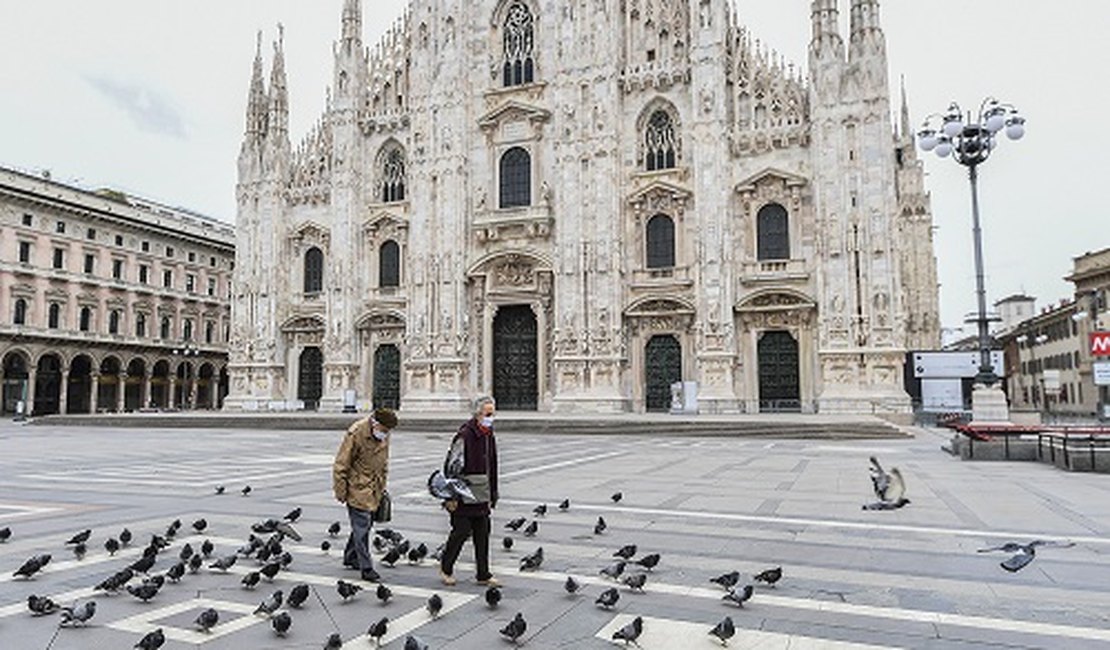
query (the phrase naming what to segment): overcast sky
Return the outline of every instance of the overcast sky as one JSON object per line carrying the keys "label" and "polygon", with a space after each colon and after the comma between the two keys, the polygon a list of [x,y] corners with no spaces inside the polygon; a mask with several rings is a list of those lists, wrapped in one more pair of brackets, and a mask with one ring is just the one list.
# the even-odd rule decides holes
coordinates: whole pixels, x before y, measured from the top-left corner
{"label": "overcast sky", "polygon": [[[233,222],[235,170],[257,29],[264,29],[267,55],[279,21],[285,24],[293,143],[319,118],[332,70],[331,45],[338,34],[342,0],[53,0],[49,2],[3,1],[0,27],[0,165],[33,171],[50,169],[55,179],[91,187],[110,186]],[[1064,280],[1074,255],[1110,246],[1110,213],[1103,200],[1110,177],[1110,128],[1104,127],[1110,98],[1110,2],[1083,0],[1045,2],[990,0],[886,0],[882,5],[894,98],[899,77],[905,74],[914,123],[954,100],[970,107],[989,94],[1018,105],[1028,118],[1028,136],[1019,143],[1004,142],[980,172],[989,300],[1024,291],[1037,297],[1039,306],[1072,294]],[[975,305],[968,182],[963,167],[927,156],[936,226],[943,323],[956,326]],[[809,0],[737,0],[738,13],[754,35],[803,66],[810,34]],[[365,38],[371,44],[402,12],[404,0],[365,0]],[[845,22],[849,0],[840,0]]]}

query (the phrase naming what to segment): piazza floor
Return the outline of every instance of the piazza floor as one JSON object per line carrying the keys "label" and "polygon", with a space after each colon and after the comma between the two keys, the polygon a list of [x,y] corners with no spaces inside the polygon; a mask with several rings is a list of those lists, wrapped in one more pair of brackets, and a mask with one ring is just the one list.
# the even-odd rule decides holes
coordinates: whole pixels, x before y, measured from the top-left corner
{"label": "piazza floor", "polygon": [[[371,648],[366,627],[384,615],[392,620],[386,648],[401,648],[406,634],[415,634],[435,649],[473,650],[511,646],[496,634],[518,611],[529,621],[524,648],[610,648],[612,631],[639,614],[646,622],[640,645],[644,650],[676,650],[720,647],[706,632],[728,614],[738,627],[730,648],[1110,648],[1110,479],[1105,475],[1070,474],[1036,463],[964,463],[941,452],[943,433],[920,430],[916,439],[855,442],[677,437],[499,435],[503,499],[494,517],[493,562],[504,587],[501,607],[487,609],[469,563],[459,567],[457,588],[440,586],[434,562],[377,568],[397,596],[384,607],[367,591],[344,605],[335,590],[335,579],[356,580],[357,574],[341,568],[339,551],[320,551],[329,524],[346,516],[330,494],[330,464],[342,432],[99,429],[6,424],[0,424],[0,528],[11,526],[13,538],[0,545],[0,649],[128,649],[155,626],[165,629],[168,648],[236,649],[321,648],[328,634],[339,631],[349,648]],[[146,540],[178,517],[186,524],[174,545],[160,556],[155,572],[170,567],[184,542],[213,541],[220,557],[244,544],[252,522],[286,513],[302,506],[302,544],[286,544],[296,559],[273,583],[245,591],[239,578],[257,564],[243,559],[227,576],[203,569],[165,587],[151,602],[93,593],[90,587],[136,558]],[[393,528],[433,549],[446,537],[447,517],[423,489],[427,476],[441,461],[452,431],[429,433],[399,430],[394,438],[390,487],[395,497]],[[618,547],[632,543],[663,556],[642,594],[624,588],[613,612],[596,608],[594,598],[611,584],[597,574]],[[863,512],[859,506],[871,498],[866,459],[872,454],[905,472],[912,504],[899,512]],[[249,613],[272,591],[304,582],[315,590],[285,638],[275,637],[266,619]],[[709,578],[733,570],[749,575],[780,564],[786,576],[775,588],[760,587],[743,610],[726,604]],[[50,596],[63,605],[95,599],[99,610],[88,628],[58,629],[56,616],[31,618],[25,603],[31,593]],[[1076,547],[1044,549],[1026,570],[1010,575],[997,565],[1006,555],[975,553],[983,546],[1038,538],[1069,539]],[[534,539],[515,534],[513,551],[501,550],[502,524],[543,502],[550,507]],[[55,559],[34,580],[14,580],[11,572],[35,553],[51,553]],[[135,533],[137,543],[110,558],[101,545],[126,526]],[[77,561],[63,542],[86,527],[94,530],[86,558]],[[206,636],[191,625],[202,608],[219,609],[222,623]],[[542,545],[546,559],[539,572],[520,573],[518,559]],[[422,606],[432,592],[445,597],[447,613],[433,622]],[[569,574],[585,583],[584,596],[567,597],[561,585]],[[192,534],[188,524],[200,516],[210,523],[204,535]],[[601,537],[591,531],[599,514],[610,526]],[[565,514],[554,507],[565,497],[572,503]],[[618,505],[608,499],[618,489],[626,495]],[[249,498],[237,493],[245,483],[254,487]],[[227,495],[214,495],[217,484],[227,485]],[[461,558],[473,561],[469,544]]]}

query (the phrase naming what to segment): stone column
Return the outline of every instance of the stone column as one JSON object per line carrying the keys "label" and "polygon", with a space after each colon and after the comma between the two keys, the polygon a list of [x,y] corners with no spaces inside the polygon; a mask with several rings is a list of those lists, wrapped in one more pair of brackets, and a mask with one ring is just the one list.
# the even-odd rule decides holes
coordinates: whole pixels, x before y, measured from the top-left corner
{"label": "stone column", "polygon": [[126,404],[126,394],[128,375],[126,372],[122,372],[117,375],[117,412],[122,414],[125,410]]}
{"label": "stone column", "polygon": [[175,375],[169,378],[167,402],[167,409],[174,409],[176,406],[176,395],[177,379]]}
{"label": "stone column", "polygon": [[67,403],[69,368],[62,368],[60,380],[59,403],[59,413],[65,414],[67,410]]}
{"label": "stone column", "polygon": [[139,406],[141,408],[150,407],[152,373],[148,370],[143,375],[141,384]]}
{"label": "stone column", "polygon": [[28,370],[28,383],[26,392],[25,415],[29,416],[33,414],[35,397],[35,392],[37,377],[37,367],[31,366]]}
{"label": "stone column", "polygon": [[90,408],[89,413],[94,414],[97,412],[98,402],[99,383],[100,377],[99,373],[90,373],[91,384],[90,387],[90,395],[89,400]]}
{"label": "stone column", "polygon": [[186,408],[192,410],[197,408],[196,400],[197,396],[197,378],[193,377],[188,383],[189,390],[186,399]]}

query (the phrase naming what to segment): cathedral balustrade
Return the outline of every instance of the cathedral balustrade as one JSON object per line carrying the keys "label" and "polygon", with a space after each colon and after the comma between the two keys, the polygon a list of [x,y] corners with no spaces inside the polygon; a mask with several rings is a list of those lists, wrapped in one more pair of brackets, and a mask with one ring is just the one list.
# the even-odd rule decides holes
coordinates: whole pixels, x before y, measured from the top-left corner
{"label": "cathedral balustrade", "polygon": [[483,243],[513,239],[546,239],[550,237],[554,223],[550,205],[544,204],[519,208],[490,210],[477,213],[472,223],[473,232],[478,243]]}
{"label": "cathedral balustrade", "polygon": [[766,283],[776,283],[791,282],[804,283],[809,281],[810,274],[804,259],[792,259],[790,260],[771,260],[748,262],[743,263],[740,279],[741,284],[748,285]]}
{"label": "cathedral balustrade", "polygon": [[665,90],[675,85],[688,84],[691,79],[690,65],[682,63],[672,63],[654,62],[646,65],[635,66],[624,70],[621,76],[621,81],[624,92],[629,93],[650,89]]}
{"label": "cathedral balustrade", "polygon": [[692,267],[687,265],[663,268],[643,269],[632,270],[630,287],[635,290],[679,290],[692,287],[694,283]]}

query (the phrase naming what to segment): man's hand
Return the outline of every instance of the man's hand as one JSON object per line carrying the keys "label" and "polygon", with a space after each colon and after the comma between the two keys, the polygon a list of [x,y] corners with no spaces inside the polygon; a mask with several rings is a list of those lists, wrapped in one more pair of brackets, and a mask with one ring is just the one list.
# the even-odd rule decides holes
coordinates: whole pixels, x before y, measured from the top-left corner
{"label": "man's hand", "polygon": [[451,500],[444,501],[443,506],[449,513],[454,513],[458,507],[458,501],[453,499]]}

